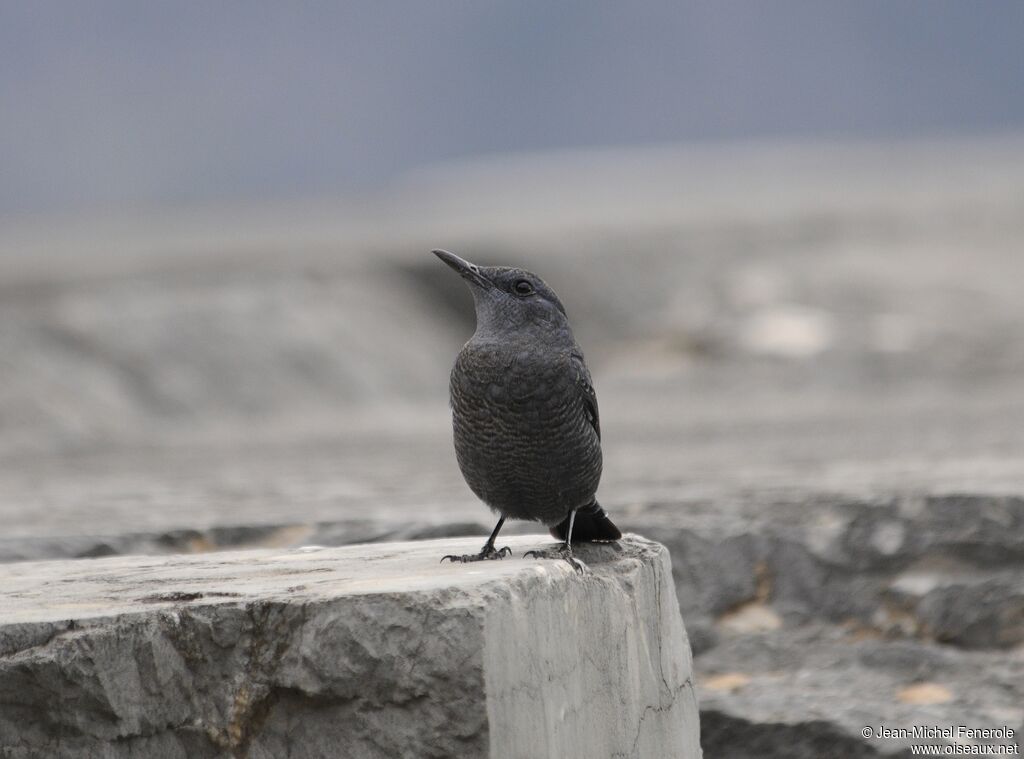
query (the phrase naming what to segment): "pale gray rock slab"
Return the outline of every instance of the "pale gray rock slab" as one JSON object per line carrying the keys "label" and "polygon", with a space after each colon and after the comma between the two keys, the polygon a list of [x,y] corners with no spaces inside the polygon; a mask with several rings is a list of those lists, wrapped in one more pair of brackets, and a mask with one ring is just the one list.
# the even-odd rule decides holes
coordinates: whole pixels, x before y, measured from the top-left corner
{"label": "pale gray rock slab", "polygon": [[481,542],[475,538],[324,548],[230,552],[198,556],[132,557],[7,564],[0,571],[0,753],[3,757],[334,757],[700,756],[698,718],[687,639],[675,597],[667,549],[635,536],[614,545],[584,545],[577,553],[588,569],[580,575],[565,562],[518,559],[525,550],[550,544],[546,537],[514,536],[500,542],[513,548],[513,558],[473,564],[439,563],[442,554],[476,552]]}

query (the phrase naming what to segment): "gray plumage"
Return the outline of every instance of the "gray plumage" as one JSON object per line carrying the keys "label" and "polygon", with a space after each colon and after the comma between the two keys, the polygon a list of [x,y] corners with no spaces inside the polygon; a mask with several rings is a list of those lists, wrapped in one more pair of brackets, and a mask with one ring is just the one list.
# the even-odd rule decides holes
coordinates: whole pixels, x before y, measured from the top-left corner
{"label": "gray plumage", "polygon": [[[621,535],[594,500],[603,469],[598,406],[589,371],[560,300],[541,278],[527,270],[507,267],[479,267],[443,250],[434,253],[466,280],[474,298],[477,322],[476,331],[457,356],[449,381],[456,456],[466,483],[481,500],[502,516],[494,535],[506,517],[543,522],[568,543],[570,518],[576,509],[585,509],[576,525],[583,529],[583,513],[590,522],[586,539],[616,539]],[[494,534],[485,549],[493,549]]]}

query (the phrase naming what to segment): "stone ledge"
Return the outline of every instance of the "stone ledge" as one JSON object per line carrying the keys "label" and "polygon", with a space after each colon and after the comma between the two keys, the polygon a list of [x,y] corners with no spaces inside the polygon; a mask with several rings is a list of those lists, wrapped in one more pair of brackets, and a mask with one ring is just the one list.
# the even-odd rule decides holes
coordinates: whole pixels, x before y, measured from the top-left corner
{"label": "stone ledge", "polygon": [[[0,752],[6,759],[37,757],[358,757],[701,756],[688,641],[678,612],[667,549],[633,535],[620,544],[583,546],[578,553],[590,570],[580,576],[563,562],[513,559],[469,565],[438,564],[441,554],[477,551],[479,538],[312,549],[21,563],[0,567]],[[503,540],[517,555],[550,540],[528,535]]]}

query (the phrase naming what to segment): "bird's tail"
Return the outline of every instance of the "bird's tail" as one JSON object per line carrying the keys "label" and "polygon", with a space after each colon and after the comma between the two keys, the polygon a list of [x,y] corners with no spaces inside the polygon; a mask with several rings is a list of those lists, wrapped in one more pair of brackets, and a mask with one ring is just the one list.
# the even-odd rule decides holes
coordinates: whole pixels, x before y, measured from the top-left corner
{"label": "bird's tail", "polygon": [[[573,526],[572,542],[614,541],[621,538],[621,532],[595,500],[591,505],[578,508]],[[569,526],[569,516],[561,522],[549,529],[552,536],[565,541]]]}

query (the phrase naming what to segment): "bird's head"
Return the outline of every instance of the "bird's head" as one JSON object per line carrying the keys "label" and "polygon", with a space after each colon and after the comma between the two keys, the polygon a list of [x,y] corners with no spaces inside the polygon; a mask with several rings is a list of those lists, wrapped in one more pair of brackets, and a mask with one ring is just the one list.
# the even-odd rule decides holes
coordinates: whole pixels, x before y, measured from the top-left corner
{"label": "bird's head", "polygon": [[545,334],[572,336],[564,307],[555,293],[540,277],[524,269],[512,267],[484,267],[473,264],[448,251],[434,250],[434,254],[455,271],[467,282],[474,298],[478,335],[491,334],[499,335],[510,330],[528,331],[538,336]]}

